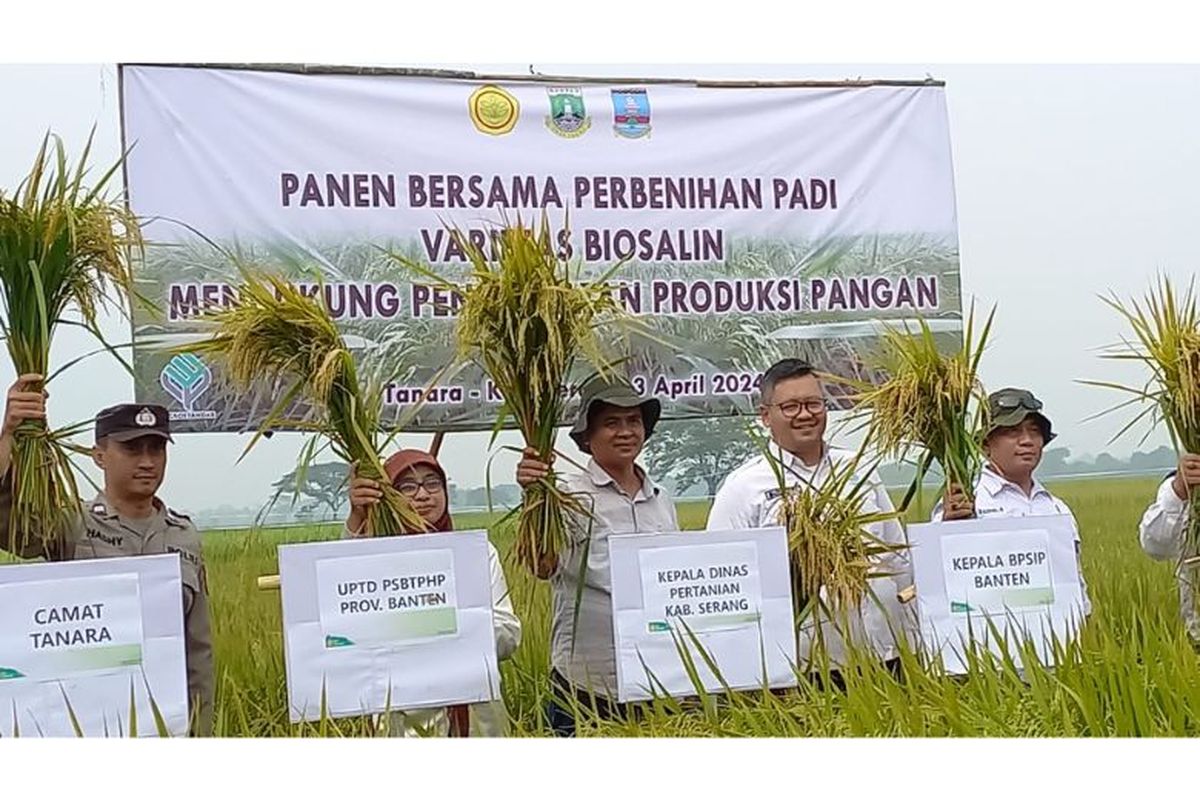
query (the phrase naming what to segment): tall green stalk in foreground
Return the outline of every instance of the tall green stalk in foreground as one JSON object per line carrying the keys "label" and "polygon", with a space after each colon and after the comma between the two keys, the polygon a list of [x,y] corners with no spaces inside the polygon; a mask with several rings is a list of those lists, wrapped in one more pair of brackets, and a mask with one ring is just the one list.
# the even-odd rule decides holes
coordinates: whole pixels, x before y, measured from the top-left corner
{"label": "tall green stalk in foreground", "polygon": [[[1133,396],[1109,412],[1134,404],[1144,404],[1144,408],[1114,436],[1114,441],[1144,419],[1149,423],[1148,435],[1159,423],[1165,423],[1177,452],[1200,453],[1200,317],[1193,279],[1182,294],[1176,290],[1169,278],[1162,276],[1156,287],[1152,287],[1143,299],[1124,304],[1115,296],[1102,299],[1126,320],[1133,332],[1133,337],[1110,349],[1105,358],[1139,362],[1148,368],[1150,376],[1141,387],[1094,381],[1084,383],[1115,389]],[[1200,587],[1200,491],[1191,491],[1181,553],[1180,574],[1195,589]],[[1193,591],[1193,604],[1200,612],[1200,591]]]}
{"label": "tall green stalk in foreground", "polygon": [[[243,270],[243,282],[238,288],[238,302],[235,306],[206,313],[204,319],[216,329],[209,339],[185,346],[188,352],[217,355],[224,362],[231,378],[246,390],[259,381],[290,380],[290,385],[266,417],[247,450],[268,430],[281,425],[313,431],[325,437],[336,455],[354,466],[358,476],[378,481],[384,496],[381,502],[370,507],[366,529],[376,536],[398,535],[408,531],[427,529],[427,525],[408,500],[387,480],[377,442],[382,396],[378,391],[360,386],[353,357],[320,299],[322,292],[311,298],[281,277]],[[282,415],[301,396],[319,408],[320,418],[316,422],[287,419]]]}
{"label": "tall green stalk in foreground", "polygon": [[[459,359],[479,364],[504,399],[496,429],[512,418],[529,446],[548,464],[553,453],[557,426],[562,422],[568,396],[565,388],[576,365],[584,362],[603,375],[614,370],[596,330],[603,325],[629,323],[629,319],[613,296],[609,279],[617,267],[590,281],[583,280],[578,267],[559,257],[548,218],[544,216],[538,226],[506,225],[495,230],[486,252],[457,231],[451,231],[469,258],[470,269],[462,285],[452,284],[425,267],[400,259],[426,278],[461,295],[463,302],[455,330]],[[553,473],[527,489],[518,520],[514,559],[537,574],[541,564],[556,558],[566,545],[566,511],[583,511],[579,501],[560,490]]]}
{"label": "tall green stalk in foreground", "polygon": [[989,335],[995,311],[994,307],[977,337],[972,306],[961,346],[949,354],[941,352],[927,323],[921,318],[918,331],[892,328],[884,332],[878,366],[890,377],[877,386],[859,382],[856,399],[861,414],[868,415],[867,436],[883,456],[904,456],[914,447],[924,451],[915,478],[902,506],[907,506],[934,460],[939,464],[947,482],[960,485],[969,499],[973,500],[974,486],[983,464],[981,434],[986,425],[987,409],[986,395],[978,377],[978,366]]}
{"label": "tall green stalk in foreground", "polygon": [[[61,139],[47,134],[26,177],[12,194],[0,190],[0,291],[4,300],[0,328],[17,375],[35,373],[53,379],[48,359],[54,334],[59,324],[77,325],[92,334],[109,353],[116,353],[99,332],[97,316],[110,305],[127,314],[134,295],[130,263],[144,248],[137,220],[120,199],[106,191],[121,162],[87,184],[91,137],[74,167],[69,165]],[[33,535],[49,546],[78,510],[78,491],[70,465],[67,435],[81,426],[53,432],[41,421],[27,421],[16,431],[12,453],[13,505],[10,522],[19,549],[24,549]]]}

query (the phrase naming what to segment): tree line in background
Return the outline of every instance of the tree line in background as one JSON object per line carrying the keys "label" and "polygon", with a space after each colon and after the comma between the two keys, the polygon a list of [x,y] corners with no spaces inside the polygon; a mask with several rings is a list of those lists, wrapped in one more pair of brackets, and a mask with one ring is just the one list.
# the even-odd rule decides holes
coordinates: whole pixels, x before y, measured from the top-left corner
{"label": "tree line in background", "polygon": [[[668,486],[677,497],[712,497],[726,475],[756,453],[754,444],[745,433],[746,420],[737,418],[717,418],[661,422],[644,450],[644,462],[654,478]],[[324,462],[310,465],[301,476],[293,469],[273,484],[278,513],[300,521],[338,519],[348,512],[346,497],[347,467],[343,462]],[[1118,458],[1106,453],[1073,457],[1070,448],[1056,447],[1046,450],[1038,474],[1042,479],[1115,473],[1165,473],[1175,467],[1177,458],[1171,447],[1164,445],[1150,452],[1136,451],[1127,458]],[[457,509],[510,508],[520,502],[520,488],[510,482],[493,484],[489,491],[487,486],[465,488],[450,481],[450,506]],[[879,473],[888,486],[909,485],[916,471],[912,464],[891,463],[880,466]],[[224,508],[213,510],[229,514],[251,510]]]}

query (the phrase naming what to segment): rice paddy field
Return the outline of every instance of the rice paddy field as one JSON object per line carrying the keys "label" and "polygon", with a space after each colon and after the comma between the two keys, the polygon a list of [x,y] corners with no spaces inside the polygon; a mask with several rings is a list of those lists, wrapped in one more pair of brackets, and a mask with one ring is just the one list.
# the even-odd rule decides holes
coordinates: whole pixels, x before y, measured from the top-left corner
{"label": "rice paddy field", "polygon": [[[748,692],[645,704],[638,715],[625,722],[581,721],[580,736],[788,737],[793,736],[985,736],[1008,737],[1191,736],[1200,733],[1200,659],[1181,627],[1172,565],[1152,561],[1139,550],[1137,521],[1158,484],[1156,478],[1123,478],[1062,482],[1049,487],[1073,508],[1082,530],[1084,572],[1095,609],[1078,642],[1068,647],[1057,670],[1030,668],[1022,681],[1011,662],[1001,659],[977,664],[969,677],[953,678],[925,670],[907,653],[901,680],[864,658],[858,670],[849,670],[844,691],[805,679],[797,689],[776,693]],[[339,526],[206,533],[204,546],[208,572],[217,675],[216,734],[223,736],[372,736],[372,723],[364,718],[296,726],[288,723],[279,593],[256,588],[257,575],[276,573],[276,544],[336,538]],[[548,587],[510,567],[508,577],[516,610],[524,624],[522,645],[512,660],[501,663],[503,692],[515,736],[549,736],[541,712],[548,693]],[[466,514],[455,516],[457,530],[487,527],[502,555],[511,547],[512,534],[507,525],[493,525],[500,515]],[[679,505],[681,525],[689,529],[703,527],[707,504],[691,502]]]}

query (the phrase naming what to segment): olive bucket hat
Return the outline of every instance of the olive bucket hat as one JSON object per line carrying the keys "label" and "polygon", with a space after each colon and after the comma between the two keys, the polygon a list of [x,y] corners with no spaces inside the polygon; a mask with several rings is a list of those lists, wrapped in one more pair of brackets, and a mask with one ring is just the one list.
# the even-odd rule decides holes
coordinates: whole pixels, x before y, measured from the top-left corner
{"label": "olive bucket hat", "polygon": [[569,434],[582,452],[590,454],[590,448],[588,444],[588,428],[593,409],[598,404],[603,403],[623,408],[641,408],[646,440],[650,437],[661,415],[661,404],[657,399],[641,397],[626,380],[596,377],[585,383],[580,392],[580,403],[577,418]]}
{"label": "olive bucket hat", "polygon": [[1047,444],[1056,437],[1052,430],[1051,420],[1042,413],[1043,404],[1029,390],[1014,388],[1004,388],[988,396],[989,422],[985,438],[999,428],[1017,426],[1028,417],[1033,417],[1041,429],[1044,440]]}

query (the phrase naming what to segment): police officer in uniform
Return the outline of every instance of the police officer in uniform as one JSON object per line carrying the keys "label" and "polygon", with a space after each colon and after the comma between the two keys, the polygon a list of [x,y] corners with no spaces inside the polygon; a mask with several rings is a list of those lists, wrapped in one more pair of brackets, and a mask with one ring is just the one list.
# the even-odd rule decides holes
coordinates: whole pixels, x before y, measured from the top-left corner
{"label": "police officer in uniform", "polygon": [[55,537],[54,544],[47,546],[31,535],[21,547],[19,532],[11,530],[10,519],[14,486],[10,468],[14,431],[25,420],[45,420],[45,392],[30,389],[43,383],[41,375],[21,375],[8,392],[0,440],[0,548],[23,558],[44,558],[52,561],[178,553],[181,564],[188,687],[193,734],[211,734],[213,690],[212,652],[206,584],[199,532],[188,517],[167,507],[156,495],[165,475],[167,442],[171,442],[168,411],[159,405],[123,404],[104,409],[96,416],[93,459],[104,475],[104,490],[84,506],[65,536]]}

